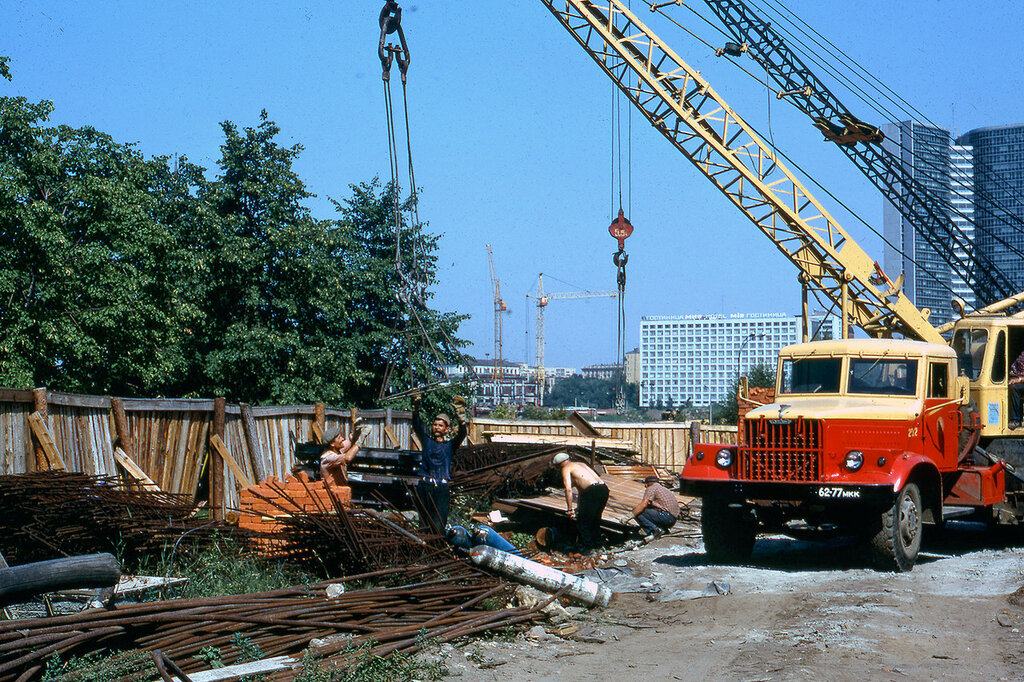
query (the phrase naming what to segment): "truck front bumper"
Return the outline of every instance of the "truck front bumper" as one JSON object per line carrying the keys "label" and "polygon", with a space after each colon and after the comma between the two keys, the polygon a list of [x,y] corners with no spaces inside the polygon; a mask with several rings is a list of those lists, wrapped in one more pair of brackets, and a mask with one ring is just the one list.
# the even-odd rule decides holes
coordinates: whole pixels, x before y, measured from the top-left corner
{"label": "truck front bumper", "polygon": [[797,502],[840,504],[863,504],[882,507],[891,506],[895,500],[895,492],[891,485],[849,485],[826,483],[796,483],[681,479],[680,484],[680,494],[701,498],[710,497],[732,500],[790,501]]}

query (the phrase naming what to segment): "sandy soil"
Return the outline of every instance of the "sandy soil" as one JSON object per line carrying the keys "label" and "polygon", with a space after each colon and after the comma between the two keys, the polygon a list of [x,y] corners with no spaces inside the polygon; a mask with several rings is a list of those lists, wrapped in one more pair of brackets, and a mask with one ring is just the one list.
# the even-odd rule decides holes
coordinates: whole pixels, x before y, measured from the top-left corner
{"label": "sandy soil", "polygon": [[[1024,584],[1024,552],[1020,536],[994,538],[978,525],[951,523],[943,534],[926,541],[924,554],[912,573],[880,573],[869,568],[863,551],[847,542],[810,543],[779,537],[760,538],[751,561],[739,566],[710,564],[692,528],[609,558],[645,578],[650,587],[616,595],[607,609],[572,610],[578,631],[564,638],[539,628],[510,642],[491,641],[443,651],[452,677],[468,681],[581,680],[805,680],[844,679],[873,680],[1024,679],[1024,602],[1012,595]],[[729,594],[698,597],[712,581],[729,584]]]}

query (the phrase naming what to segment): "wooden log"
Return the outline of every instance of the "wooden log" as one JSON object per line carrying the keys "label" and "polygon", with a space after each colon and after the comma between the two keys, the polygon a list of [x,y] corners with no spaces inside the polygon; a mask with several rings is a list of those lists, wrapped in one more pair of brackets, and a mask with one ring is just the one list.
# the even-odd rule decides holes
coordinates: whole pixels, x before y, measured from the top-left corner
{"label": "wooden log", "polygon": [[261,481],[267,479],[267,473],[264,471],[262,449],[260,444],[255,420],[251,405],[246,403],[240,403],[243,431],[250,459],[251,469],[256,480]]}
{"label": "wooden log", "polygon": [[[47,388],[37,388],[32,391],[34,411],[40,414],[41,418],[45,421],[48,416]],[[47,460],[42,447],[37,441],[34,447],[35,460],[35,471],[44,471],[48,469]]]}
{"label": "wooden log", "polygon": [[118,441],[117,445],[131,458],[136,459],[137,455],[133,447],[130,435],[125,411],[123,401],[119,398],[111,398],[110,402],[116,430],[116,434]]}
{"label": "wooden log", "polygon": [[313,434],[313,440],[314,442],[322,444],[324,435],[324,429],[318,424],[314,422],[311,429]]}
{"label": "wooden log", "polygon": [[241,487],[248,487],[253,485],[237,462],[230,453],[221,438],[216,435],[210,437],[210,442],[214,449],[234,475]]}
{"label": "wooden log", "polygon": [[[214,519],[219,520],[224,519],[224,487],[225,483],[224,460],[219,457],[213,457],[209,447],[207,451],[209,474],[209,504]],[[224,397],[215,397],[214,402],[214,410],[210,437],[215,436],[223,440],[225,434],[226,412],[226,401]]]}
{"label": "wooden log", "polygon": [[[311,425],[311,440],[315,440],[321,442],[324,429],[326,428],[326,405],[320,401],[314,404],[314,419]],[[317,427],[319,430],[319,434],[317,434]]]}
{"label": "wooden log", "polygon": [[114,449],[113,454],[115,460],[128,474],[132,478],[140,484],[143,488],[151,490],[160,491],[160,487],[119,447]]}
{"label": "wooden log", "polygon": [[118,583],[121,573],[117,560],[109,553],[70,557],[33,563],[0,569],[0,605],[4,606],[22,602],[39,594],[67,589],[112,587]]}
{"label": "wooden log", "polygon": [[689,436],[689,455],[693,455],[695,451],[695,445],[700,442],[700,424],[697,420],[690,423]]}
{"label": "wooden log", "polygon": [[39,470],[58,471],[66,471],[67,468],[62,457],[56,447],[52,436],[44,420],[38,412],[34,412],[29,418],[29,425],[36,440],[40,445],[44,454],[43,467]]}

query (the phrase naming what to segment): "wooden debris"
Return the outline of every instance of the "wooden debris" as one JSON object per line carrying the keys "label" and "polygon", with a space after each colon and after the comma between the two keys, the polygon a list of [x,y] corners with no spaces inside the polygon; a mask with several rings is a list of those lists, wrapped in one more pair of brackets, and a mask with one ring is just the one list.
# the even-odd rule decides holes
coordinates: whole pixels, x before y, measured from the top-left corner
{"label": "wooden debris", "polygon": [[215,434],[210,437],[210,444],[227,465],[234,475],[240,487],[248,487],[254,485],[245,474],[237,462],[231,455],[226,446],[223,442],[220,437]]}
{"label": "wooden debris", "polygon": [[557,445],[570,445],[589,448],[595,446],[600,449],[624,450],[633,452],[637,451],[634,442],[605,438],[595,438],[579,436],[530,434],[517,434],[485,432],[484,436],[489,442],[496,443],[542,444]]}
{"label": "wooden debris", "polygon": [[33,434],[42,449],[43,454],[48,470],[53,471],[66,471],[67,469],[63,459],[57,449],[53,438],[40,413],[38,411],[29,416],[29,424]]}
{"label": "wooden debris", "polygon": [[582,436],[594,439],[603,437],[603,434],[592,425],[579,413],[574,411],[570,415],[568,420],[572,425]]}
{"label": "wooden debris", "polygon": [[113,455],[115,460],[126,472],[131,477],[145,489],[161,491],[159,486],[119,447],[114,449]]}

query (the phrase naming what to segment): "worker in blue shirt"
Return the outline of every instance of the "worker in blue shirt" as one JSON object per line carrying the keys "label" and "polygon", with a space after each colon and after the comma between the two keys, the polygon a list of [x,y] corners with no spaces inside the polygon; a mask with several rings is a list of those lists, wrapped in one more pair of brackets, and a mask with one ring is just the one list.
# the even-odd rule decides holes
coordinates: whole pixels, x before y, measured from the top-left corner
{"label": "worker in blue shirt", "polygon": [[413,396],[412,422],[414,430],[423,446],[417,474],[420,478],[416,487],[417,504],[423,521],[433,527],[436,532],[443,535],[447,524],[450,502],[451,464],[455,453],[466,436],[468,419],[464,398],[458,396],[451,402],[459,424],[451,438],[451,418],[443,413],[436,415],[428,428],[420,416],[421,395]]}

